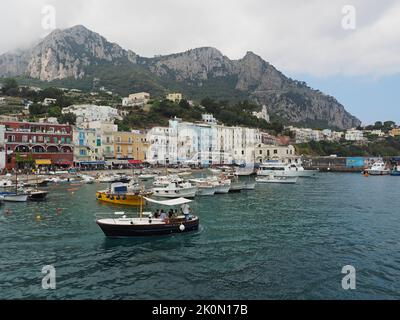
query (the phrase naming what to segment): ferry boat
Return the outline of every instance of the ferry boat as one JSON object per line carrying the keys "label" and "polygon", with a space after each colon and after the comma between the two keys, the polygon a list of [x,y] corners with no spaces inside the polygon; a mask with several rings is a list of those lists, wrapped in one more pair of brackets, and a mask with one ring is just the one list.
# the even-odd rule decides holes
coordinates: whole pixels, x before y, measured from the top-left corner
{"label": "ferry boat", "polygon": [[[167,235],[179,233],[185,233],[198,230],[199,226],[199,218],[191,213],[186,217],[183,215],[174,215],[165,219],[160,219],[154,218],[151,212],[144,213],[141,206],[140,216],[137,218],[127,218],[124,212],[115,213],[123,216],[120,218],[100,218],[95,221],[107,237],[115,238],[124,237],[137,237],[154,236]],[[184,198],[174,199],[163,201],[159,201],[145,197],[143,202],[146,201],[150,203],[154,203],[160,206],[173,207],[187,204],[192,201]]]}
{"label": "ferry boat", "polygon": [[315,176],[318,172],[317,170],[306,170],[300,165],[292,163],[288,164],[283,163],[279,162],[272,162],[268,163],[261,164],[259,169],[257,173],[258,176],[268,176],[272,174],[276,177],[278,176],[293,177],[311,177]]}
{"label": "ferry boat", "polygon": [[374,162],[369,168],[365,170],[364,174],[371,175],[388,175],[391,173],[390,169],[388,169],[386,165],[382,160],[377,160],[379,161]]}
{"label": "ferry boat", "polygon": [[97,200],[102,202],[116,204],[120,205],[137,206],[141,206],[145,205],[143,198],[143,196],[148,196],[153,193],[139,189],[141,188],[136,185],[134,185],[123,183],[112,183],[109,189],[97,192],[96,195]]}
{"label": "ferry boat", "polygon": [[171,182],[170,184],[164,187],[156,187],[152,189],[153,193],[153,195],[158,197],[173,198],[185,197],[186,198],[194,198],[196,195],[197,191],[197,187],[192,185],[190,182],[176,183],[178,182]]}

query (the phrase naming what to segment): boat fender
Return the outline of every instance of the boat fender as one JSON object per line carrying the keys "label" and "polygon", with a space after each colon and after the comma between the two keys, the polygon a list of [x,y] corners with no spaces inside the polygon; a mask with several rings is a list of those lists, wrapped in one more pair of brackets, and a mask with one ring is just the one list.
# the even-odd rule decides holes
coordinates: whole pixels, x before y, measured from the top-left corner
{"label": "boat fender", "polygon": [[185,230],[185,226],[182,224],[179,226],[179,230],[182,232]]}

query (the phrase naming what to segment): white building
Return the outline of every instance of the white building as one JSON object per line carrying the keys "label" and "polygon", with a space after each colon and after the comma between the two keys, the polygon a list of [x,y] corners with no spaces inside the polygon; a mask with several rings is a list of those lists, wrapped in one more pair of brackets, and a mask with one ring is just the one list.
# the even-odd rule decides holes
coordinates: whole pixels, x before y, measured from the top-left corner
{"label": "white building", "polygon": [[5,98],[4,97],[0,97],[0,105],[6,104],[5,103]]}
{"label": "white building", "polygon": [[363,135],[363,131],[355,129],[351,129],[346,131],[345,138],[346,141],[361,141],[365,140]]}
{"label": "white building", "polygon": [[217,124],[217,121],[212,114],[202,114],[202,118],[203,122],[210,124]]}
{"label": "white building", "polygon": [[148,158],[151,162],[166,163],[179,163],[196,164],[205,166],[213,164],[254,163],[255,159],[255,146],[261,142],[261,133],[256,129],[237,127],[228,127],[214,124],[185,122],[178,119],[170,120],[169,127],[158,127],[154,128],[148,132],[148,139],[150,146],[148,153]]}
{"label": "white building", "polygon": [[257,117],[258,119],[262,119],[268,122],[270,122],[270,119],[267,108],[264,104],[262,107],[262,110],[259,112],[253,112],[253,116]]}
{"label": "white building", "polygon": [[43,106],[49,106],[53,104],[56,104],[57,100],[58,99],[49,98],[45,98],[43,102],[42,103]]}
{"label": "white building", "polygon": [[103,122],[112,122],[117,119],[122,119],[118,113],[118,109],[113,108],[108,106],[102,106],[92,105],[86,104],[88,105],[73,105],[66,108],[63,108],[62,113],[64,114],[68,113],[72,113],[76,115],[77,119],[77,124],[84,122],[100,121]]}
{"label": "white building", "polygon": [[138,93],[130,94],[129,96],[122,99],[122,106],[127,107],[139,106],[143,107],[144,106],[149,102],[150,98],[150,94],[146,92],[142,92]]}

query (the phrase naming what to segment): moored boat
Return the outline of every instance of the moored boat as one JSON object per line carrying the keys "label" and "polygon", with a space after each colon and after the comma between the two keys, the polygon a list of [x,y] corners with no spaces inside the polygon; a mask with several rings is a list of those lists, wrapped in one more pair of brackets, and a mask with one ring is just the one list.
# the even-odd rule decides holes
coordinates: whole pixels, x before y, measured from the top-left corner
{"label": "moored boat", "polygon": [[268,176],[272,173],[274,176],[297,177],[305,178],[307,177],[311,177],[315,176],[318,172],[317,170],[308,170],[304,169],[301,165],[293,163],[288,164],[274,161],[272,161],[267,163],[261,164],[257,173],[258,176]]}
{"label": "moored boat", "polygon": [[6,194],[2,194],[4,201],[9,202],[27,202],[28,198],[28,194],[27,194],[10,193]]}
{"label": "moored boat", "polygon": [[379,161],[374,162],[369,168],[364,171],[364,174],[373,175],[377,175],[379,176],[392,174],[390,170],[382,160],[377,160]]}
{"label": "moored boat", "polygon": [[293,184],[297,183],[298,179],[298,177],[294,177],[276,176],[270,175],[268,176],[258,177],[256,178],[256,182],[261,183],[276,183],[289,184]]}
{"label": "moored boat", "polygon": [[35,189],[28,189],[30,190],[26,190],[26,192],[28,195],[29,200],[34,201],[41,201],[45,200],[49,192]]}
{"label": "moored boat", "polygon": [[153,195],[158,197],[173,198],[178,198],[182,197],[187,198],[192,198],[196,197],[197,187],[188,182],[179,183],[175,182],[171,182],[168,186],[162,187],[156,187],[152,189],[153,193]]}
{"label": "moored boat", "polygon": [[395,165],[397,166],[394,166],[391,172],[391,175],[394,176],[400,176],[400,165]]}
{"label": "moored boat", "polygon": [[151,192],[134,189],[130,189],[128,184],[124,183],[112,183],[109,189],[97,192],[96,195],[97,200],[102,202],[120,205],[137,206],[141,206],[145,204],[144,199],[143,201],[143,196],[147,196],[151,195]]}

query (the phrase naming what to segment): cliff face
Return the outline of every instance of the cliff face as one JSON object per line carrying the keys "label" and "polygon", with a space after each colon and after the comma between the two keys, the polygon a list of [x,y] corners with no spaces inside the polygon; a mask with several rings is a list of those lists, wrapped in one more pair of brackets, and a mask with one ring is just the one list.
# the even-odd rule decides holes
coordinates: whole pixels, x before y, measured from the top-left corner
{"label": "cliff face", "polygon": [[[241,60],[231,60],[214,48],[207,47],[190,50],[186,52],[153,58],[143,58],[130,51],[125,50],[116,44],[108,42],[105,38],[81,26],[77,26],[64,30],[56,30],[31,49],[21,52],[4,54],[0,56],[0,76],[12,76],[21,75],[46,81],[58,79],[84,79],[88,74],[88,68],[94,69],[106,65],[110,68],[120,66],[131,66],[133,70],[129,80],[145,75],[148,83],[154,83],[158,90],[162,85],[167,92],[171,86],[183,90],[189,82],[192,86],[192,91],[202,87],[203,83],[217,79],[221,83],[235,82],[232,89],[237,91],[248,98],[267,105],[269,110],[292,122],[322,121],[334,127],[343,128],[358,126],[361,122],[345,110],[343,106],[333,98],[310,88],[303,83],[288,78],[256,54],[249,52]],[[140,66],[142,71],[138,72],[132,66]],[[151,91],[152,87],[147,84],[145,89]],[[121,84],[127,80],[121,76]]]}

